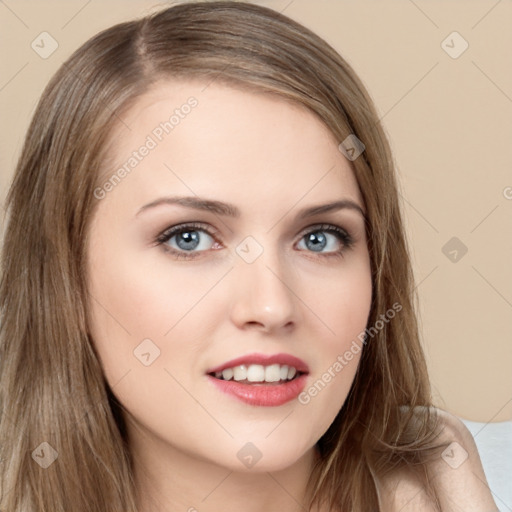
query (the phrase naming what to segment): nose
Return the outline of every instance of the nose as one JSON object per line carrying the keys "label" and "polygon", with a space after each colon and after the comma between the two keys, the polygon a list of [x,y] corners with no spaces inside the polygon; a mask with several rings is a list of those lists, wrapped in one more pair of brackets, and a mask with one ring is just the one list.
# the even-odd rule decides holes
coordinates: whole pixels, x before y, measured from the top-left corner
{"label": "nose", "polygon": [[241,258],[236,263],[231,277],[233,285],[232,298],[231,319],[236,326],[242,329],[252,328],[265,332],[276,332],[282,329],[289,330],[299,321],[299,300],[294,292],[294,288],[290,273],[285,271],[282,264],[277,257],[271,257],[268,250],[250,264]]}

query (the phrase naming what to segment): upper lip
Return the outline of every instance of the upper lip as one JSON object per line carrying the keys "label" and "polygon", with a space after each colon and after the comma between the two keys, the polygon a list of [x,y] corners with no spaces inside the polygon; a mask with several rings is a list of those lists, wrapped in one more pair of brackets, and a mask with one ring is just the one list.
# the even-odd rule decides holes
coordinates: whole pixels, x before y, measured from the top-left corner
{"label": "upper lip", "polygon": [[253,353],[236,358],[209,369],[206,373],[213,373],[221,371],[227,368],[231,368],[242,365],[246,365],[257,364],[265,366],[276,364],[292,366],[299,372],[304,373],[309,373],[309,367],[304,361],[299,358],[289,354],[283,353],[269,355],[263,354]]}

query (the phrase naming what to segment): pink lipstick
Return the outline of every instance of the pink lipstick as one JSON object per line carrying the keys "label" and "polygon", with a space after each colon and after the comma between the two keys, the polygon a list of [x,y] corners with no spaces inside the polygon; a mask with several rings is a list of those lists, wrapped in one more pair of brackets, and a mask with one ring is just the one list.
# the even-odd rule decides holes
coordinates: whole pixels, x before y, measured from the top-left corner
{"label": "pink lipstick", "polygon": [[245,403],[256,406],[277,406],[282,405],[296,398],[304,389],[309,370],[308,365],[302,360],[289,354],[282,353],[273,355],[255,354],[250,354],[228,361],[210,369],[206,372],[209,380],[219,390]]}

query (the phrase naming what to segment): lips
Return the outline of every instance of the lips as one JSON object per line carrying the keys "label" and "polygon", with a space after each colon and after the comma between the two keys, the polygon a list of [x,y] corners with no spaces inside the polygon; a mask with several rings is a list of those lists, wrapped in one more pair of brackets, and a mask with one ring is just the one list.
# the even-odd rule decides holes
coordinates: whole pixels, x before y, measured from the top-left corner
{"label": "lips", "polygon": [[[303,360],[285,353],[272,355],[254,354],[244,356],[228,361],[206,371],[209,382],[213,384],[215,388],[231,396],[237,400],[253,406],[280,406],[296,398],[304,389],[309,370],[308,366]],[[289,380],[278,380],[274,382],[253,382],[247,379],[239,380],[224,380],[221,374],[231,373],[231,369],[254,369],[258,366],[269,368],[273,366],[287,367],[296,371],[292,371],[293,377]]]}
{"label": "lips", "polygon": [[228,368],[233,368],[237,366],[243,365],[247,366],[253,364],[268,366],[274,364],[285,365],[293,367],[300,373],[309,373],[309,366],[302,360],[289,354],[281,353],[279,354],[270,355],[258,354],[252,354],[244,356],[228,361],[210,369],[205,373],[210,374],[214,374],[217,372],[221,372]]}

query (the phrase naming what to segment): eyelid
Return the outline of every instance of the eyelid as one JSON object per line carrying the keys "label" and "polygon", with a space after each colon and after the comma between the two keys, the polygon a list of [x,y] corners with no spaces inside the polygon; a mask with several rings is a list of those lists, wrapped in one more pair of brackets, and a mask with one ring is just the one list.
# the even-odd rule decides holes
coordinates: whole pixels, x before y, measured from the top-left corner
{"label": "eyelid", "polygon": [[[212,237],[220,238],[220,231],[214,228],[209,224],[198,221],[193,221],[189,222],[184,222],[167,227],[157,235],[155,242],[165,238],[170,234],[178,233],[183,230],[194,228],[199,230],[203,230]],[[297,236],[302,237],[310,232],[314,230],[330,230],[328,229],[340,230],[344,232],[353,239],[352,231],[346,228],[333,223],[323,222],[317,222],[304,227]]]}
{"label": "eyelid", "polygon": [[339,226],[333,223],[325,222],[321,223],[314,223],[309,225],[302,229],[298,236],[302,236],[301,237],[310,232],[315,231],[326,231],[333,230],[337,231],[339,230],[345,233],[350,237],[350,231],[342,226]]}
{"label": "eyelid", "polygon": [[199,230],[204,231],[211,236],[215,238],[219,237],[220,232],[214,228],[210,225],[202,222],[193,221],[191,222],[184,222],[170,226],[163,231],[156,237],[155,242],[159,242],[163,243],[168,237],[186,230]]}
{"label": "eyelid", "polygon": [[[337,251],[330,251],[325,253],[317,252],[318,256],[325,257],[342,256],[344,252],[350,250],[357,241],[357,237],[353,235],[351,230],[333,223],[320,222],[311,224],[303,228],[298,235],[298,243],[308,234],[318,231],[328,232],[338,234],[338,238],[342,248]],[[168,227],[156,237],[154,244],[163,246],[174,236],[182,232],[198,230],[203,231],[214,239],[216,243],[222,243],[219,231],[209,224],[199,221],[186,221]],[[164,247],[164,250],[173,254],[178,258],[191,259],[198,257],[202,253],[210,252],[208,250],[196,251],[180,251],[170,247]],[[316,251],[311,251],[314,255]],[[300,251],[304,253],[309,251]]]}
{"label": "eyelid", "polygon": [[299,236],[299,241],[303,240],[303,237],[310,233],[321,232],[326,232],[337,235],[339,239],[341,238],[340,242],[343,246],[340,251],[333,251],[325,253],[317,253],[320,255],[325,255],[325,256],[344,253],[346,251],[350,250],[358,241],[358,237],[353,234],[353,231],[333,223],[316,223],[318,224],[313,224],[303,229]]}

